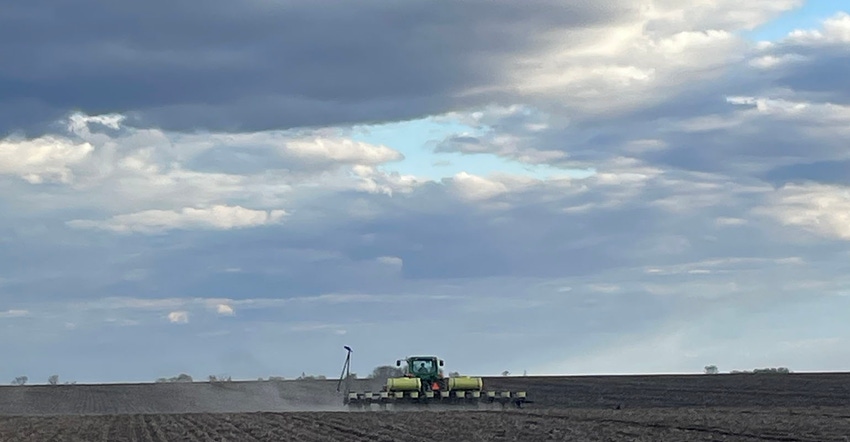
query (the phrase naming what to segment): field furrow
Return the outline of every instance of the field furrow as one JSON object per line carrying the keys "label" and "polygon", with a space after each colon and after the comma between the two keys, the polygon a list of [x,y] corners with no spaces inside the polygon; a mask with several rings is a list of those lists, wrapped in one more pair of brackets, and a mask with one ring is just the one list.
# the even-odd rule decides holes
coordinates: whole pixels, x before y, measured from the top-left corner
{"label": "field furrow", "polygon": [[175,422],[183,431],[183,439],[194,442],[214,442],[213,438],[208,432],[194,424],[191,415],[172,415],[171,417]]}
{"label": "field furrow", "polygon": [[144,414],[146,415],[139,415],[139,425],[145,428],[147,434],[149,434],[150,440],[156,442],[168,442],[167,435],[159,425],[155,416]]}
{"label": "field furrow", "polygon": [[239,420],[238,417],[236,422],[242,424],[239,426],[235,425],[233,415],[227,414],[215,415],[209,414],[195,416],[199,424],[207,428],[215,428],[218,440],[256,442],[270,440],[268,431],[260,425],[253,424],[251,420]]}

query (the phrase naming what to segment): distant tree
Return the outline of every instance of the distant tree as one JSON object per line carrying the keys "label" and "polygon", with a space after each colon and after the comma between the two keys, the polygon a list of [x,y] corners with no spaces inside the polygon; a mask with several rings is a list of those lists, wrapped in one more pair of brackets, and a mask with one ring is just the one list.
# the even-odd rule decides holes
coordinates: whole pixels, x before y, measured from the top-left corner
{"label": "distant tree", "polygon": [[155,381],[158,383],[179,382],[193,382],[193,378],[190,375],[183,373],[179,375],[174,377],[166,378],[159,378]]}
{"label": "distant tree", "polygon": [[59,381],[59,376],[54,374],[55,375],[51,375],[48,379],[48,383],[51,385],[57,385]]}
{"label": "distant tree", "polygon": [[214,375],[209,375],[208,377],[208,381],[211,383],[213,383],[218,382],[218,378]]}
{"label": "distant tree", "polygon": [[449,377],[452,378],[460,377],[460,373],[456,371],[453,371],[448,374]]}
{"label": "distant tree", "polygon": [[306,375],[306,373],[302,372],[301,376],[298,377],[297,380],[323,380],[327,379],[327,377],[323,375]]}
{"label": "distant tree", "polygon": [[373,370],[369,377],[373,379],[384,380],[395,377],[400,377],[404,375],[404,370],[399,367],[384,365],[386,366],[379,366],[373,369]]}
{"label": "distant tree", "polygon": [[28,376],[20,376],[16,377],[12,383],[12,384],[21,386],[26,384],[28,380]]}
{"label": "distant tree", "polygon": [[757,368],[753,370],[734,370],[729,373],[733,374],[788,374],[793,372],[786,367],[775,367],[773,368]]}
{"label": "distant tree", "polygon": [[771,368],[758,368],[753,370],[753,373],[758,374],[786,374],[791,373],[789,369],[785,367],[773,367]]}
{"label": "distant tree", "polygon": [[285,380],[285,378],[281,376],[271,376],[267,379],[270,381],[281,381]]}
{"label": "distant tree", "polygon": [[193,378],[189,375],[184,373],[182,373],[175,378],[171,378],[173,382],[193,382]]}
{"label": "distant tree", "polygon": [[509,376],[510,374],[511,373],[507,370],[506,370],[501,373],[502,376]]}
{"label": "distant tree", "polygon": [[718,374],[719,370],[717,366],[715,365],[708,365],[704,367],[704,373],[707,374]]}

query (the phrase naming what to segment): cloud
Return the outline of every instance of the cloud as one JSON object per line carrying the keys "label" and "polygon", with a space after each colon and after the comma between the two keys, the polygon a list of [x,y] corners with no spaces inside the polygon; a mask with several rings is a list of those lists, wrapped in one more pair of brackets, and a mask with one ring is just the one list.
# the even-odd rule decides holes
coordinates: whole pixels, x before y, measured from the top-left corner
{"label": "cloud", "polygon": [[800,228],[826,238],[845,240],[850,240],[850,187],[809,183],[805,185],[787,185],[780,189],[772,200],[772,204],[755,209],[755,212],[771,216],[784,225]]}
{"label": "cloud", "polygon": [[50,136],[46,136],[30,140],[16,140],[10,139],[0,140],[0,174],[5,174],[17,176],[32,184],[38,184],[47,182],[70,183],[74,177],[72,167],[86,160],[95,148],[89,143],[74,144],[68,140]]}
{"label": "cloud", "polygon": [[385,146],[372,146],[366,143],[358,142],[353,142],[349,140],[332,140],[318,139],[309,141],[295,141],[287,144],[284,149],[286,153],[298,158],[310,161],[322,160],[332,162],[362,165],[376,165],[405,158],[400,153]]}
{"label": "cloud", "polygon": [[850,42],[850,15],[846,12],[839,12],[832,17],[824,21],[822,30],[796,30],[788,35],[788,37],[782,42],[789,43],[811,45],[822,44],[827,45],[847,43]]}
{"label": "cloud", "polygon": [[482,199],[488,199],[507,192],[509,188],[503,183],[476,176],[463,172],[455,176],[452,180],[452,184],[460,197],[475,200]]}
{"label": "cloud", "polygon": [[267,211],[247,209],[239,206],[229,206],[217,205],[209,208],[185,208],[179,211],[151,210],[123,215],[118,215],[104,221],[78,220],[68,221],[68,225],[75,228],[92,228],[108,230],[119,232],[134,232],[151,233],[174,229],[194,228],[224,230],[238,228],[253,227],[279,223],[287,213],[282,210],[275,210]]}
{"label": "cloud", "polygon": [[[69,220],[71,226],[121,231],[142,230],[149,231],[188,227],[225,228],[276,223],[290,212],[283,207],[297,188],[330,189],[361,189],[379,193],[405,192],[419,184],[416,178],[382,170],[376,167],[404,158],[401,153],[385,146],[375,146],[341,137],[342,130],[276,131],[258,133],[190,135],[124,126],[123,117],[114,114],[95,116],[76,113],[60,122],[69,129],[66,133],[33,139],[7,138],[0,153],[14,159],[0,166],[0,176],[5,173],[25,178],[33,185],[51,179],[62,187],[33,199],[20,192],[10,192],[8,203],[19,212],[31,214],[42,213],[64,207],[74,210],[85,208],[89,217]],[[36,158],[26,161],[15,158]]]}
{"label": "cloud", "polygon": [[183,311],[175,311],[169,313],[167,317],[169,322],[179,324],[184,324],[189,322],[188,312]]}
{"label": "cloud", "polygon": [[[20,4],[0,24],[4,51],[17,62],[3,69],[2,115],[18,109],[14,122],[50,122],[71,108],[94,114],[109,109],[128,115],[141,124],[185,130],[201,127],[232,131],[335,125],[349,122],[406,119],[449,110],[466,91],[497,81],[493,77],[502,64],[537,45],[534,35],[547,29],[596,27],[631,16],[635,9],[626,1],[569,4],[546,0],[534,8],[480,1],[449,5],[438,10],[419,0],[388,9],[381,1],[360,2],[356,7],[328,10],[311,1],[297,0],[279,4],[253,1],[237,5],[219,0],[206,4],[203,11],[158,0],[141,6],[105,6],[89,2],[48,14],[37,4]],[[150,27],[137,25],[136,17],[151,16]],[[215,38],[205,38],[208,29],[217,29]],[[97,9],[97,19],[80,11]]]}
{"label": "cloud", "polygon": [[21,317],[29,315],[29,313],[27,310],[11,309],[13,310],[8,310],[4,312],[0,312],[0,318],[12,318]]}
{"label": "cloud", "polygon": [[224,304],[219,304],[216,306],[216,310],[219,315],[224,315],[229,316],[234,314],[234,310],[230,305]]}
{"label": "cloud", "polygon": [[384,264],[395,267],[400,267],[403,265],[403,261],[401,258],[393,256],[382,256],[377,258],[378,261]]}

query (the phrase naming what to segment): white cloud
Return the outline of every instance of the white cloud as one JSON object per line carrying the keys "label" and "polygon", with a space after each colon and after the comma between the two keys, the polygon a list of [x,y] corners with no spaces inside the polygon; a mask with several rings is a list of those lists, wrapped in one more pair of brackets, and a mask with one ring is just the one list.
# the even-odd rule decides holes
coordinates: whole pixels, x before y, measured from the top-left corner
{"label": "white cloud", "polygon": [[823,44],[835,44],[850,43],[850,13],[844,12],[839,12],[824,22],[822,30],[810,30],[798,29],[790,33],[782,43],[791,43],[812,45]]}
{"label": "white cloud", "polygon": [[827,238],[850,240],[850,187],[809,183],[801,185],[788,185],[778,190],[771,200],[771,204],[754,209],[755,213],[769,216],[774,218],[785,225],[801,228]]}
{"label": "white cloud", "polygon": [[133,232],[152,233],[175,229],[209,229],[222,230],[244,228],[268,225],[281,222],[287,213],[283,210],[272,210],[268,211],[247,209],[239,206],[229,206],[217,205],[207,208],[184,208],[180,211],[152,210],[123,215],[116,215],[105,221],[79,220],[68,221],[68,225],[75,228],[92,228],[108,230],[116,232]]}
{"label": "white cloud", "polygon": [[55,182],[69,184],[74,180],[74,167],[89,159],[94,150],[94,146],[88,142],[76,143],[64,138],[53,136],[44,136],[35,139],[21,140],[8,138],[0,141],[0,175],[5,174],[17,176],[32,184]]}
{"label": "white cloud", "polygon": [[412,192],[419,186],[427,181],[411,175],[403,175],[396,172],[389,172],[381,171],[372,166],[360,165],[356,165],[352,167],[352,174],[357,177],[358,181],[355,185],[356,190],[392,196],[399,193],[404,194]]}
{"label": "white cloud", "polygon": [[746,3],[726,1],[692,2],[685,8],[678,2],[656,0],[642,3],[635,19],[607,26],[576,29],[551,30],[541,36],[541,41],[548,42],[537,51],[517,57],[507,67],[507,87],[525,97],[548,103],[548,109],[563,108],[574,110],[571,114],[581,118],[588,113],[599,115],[647,106],[660,102],[672,93],[690,88],[695,82],[719,79],[728,65],[746,59],[747,43],[734,33],[740,30],[751,29],[778,14],[800,5],[802,1],[755,1]]}
{"label": "white cloud", "polygon": [[169,313],[167,317],[170,323],[184,324],[189,322],[188,312],[184,311],[175,311]]}
{"label": "white cloud", "polygon": [[488,179],[474,175],[465,172],[461,172],[454,176],[451,181],[452,186],[460,197],[471,200],[486,200],[510,191],[506,184],[498,181]]}
{"label": "white cloud", "polygon": [[345,139],[315,138],[289,141],[280,149],[287,154],[310,161],[328,161],[339,163],[362,165],[375,165],[405,159],[400,152],[385,146],[374,146],[367,143],[353,141]]}
{"label": "white cloud", "polygon": [[401,258],[394,256],[382,256],[377,258],[380,263],[388,265],[394,267],[400,267],[403,265],[403,261]]}
{"label": "white cloud", "polygon": [[224,304],[219,304],[216,306],[216,310],[219,315],[224,315],[229,316],[234,314],[234,309],[230,305]]}
{"label": "white cloud", "polygon": [[[191,210],[206,210],[212,206],[229,206],[233,214],[238,206],[279,206],[290,200],[295,190],[300,188],[338,190],[352,189],[382,194],[407,193],[422,182],[414,177],[380,170],[376,166],[405,159],[401,153],[386,146],[378,146],[346,139],[334,134],[343,130],[282,131],[224,134],[178,134],[152,128],[125,127],[123,114],[89,115],[75,112],[63,122],[70,128],[67,136],[47,135],[35,139],[9,138],[0,141],[0,175],[18,176],[33,184],[52,182],[68,185],[75,192],[66,192],[60,198],[50,192],[35,200],[12,194],[11,198],[26,212],[44,212],[63,207],[78,208],[82,206],[113,213],[130,211],[129,217],[189,219]],[[170,213],[162,208],[187,208],[180,212]],[[277,220],[279,211],[267,216]],[[99,127],[109,128],[113,132],[102,132]]]}
{"label": "white cloud", "polygon": [[770,69],[782,66],[787,66],[796,63],[806,61],[806,58],[797,54],[786,54],[778,56],[770,55],[765,55],[754,59],[749,63],[753,66],[763,69]]}

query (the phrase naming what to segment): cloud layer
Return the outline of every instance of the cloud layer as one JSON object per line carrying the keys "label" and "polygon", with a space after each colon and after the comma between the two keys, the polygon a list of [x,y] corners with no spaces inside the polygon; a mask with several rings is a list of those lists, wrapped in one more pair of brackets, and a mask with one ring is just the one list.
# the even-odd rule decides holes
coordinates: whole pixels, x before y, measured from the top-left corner
{"label": "cloud layer", "polygon": [[[843,265],[850,257],[849,90],[850,15],[838,12],[819,29],[794,31],[776,42],[751,42],[740,36],[802,1],[701,1],[684,8],[677,1],[655,0],[638,4],[540,1],[535,6],[473,2],[436,9],[414,1],[391,7],[368,1],[356,10],[320,8],[311,2],[212,2],[201,10],[161,2],[48,12],[35,2],[11,6],[0,22],[0,50],[17,61],[0,69],[0,254],[0,322],[10,331],[0,343],[3,354],[41,355],[16,357],[0,374],[48,378],[62,362],[63,377],[84,380],[149,380],[188,371],[197,377],[225,373],[244,378],[336,372],[343,344],[356,348],[360,373],[409,353],[437,353],[463,373],[695,372],[712,363],[724,370],[783,364],[797,370],[840,369],[850,362],[842,312],[848,299]],[[353,127],[425,117],[464,128],[420,142],[419,151],[356,140]],[[397,172],[415,156],[446,154],[510,160],[517,168],[485,174],[465,171],[440,177]],[[408,331],[428,330],[437,345],[410,340]],[[541,164],[555,171],[546,177],[531,170]]]}

